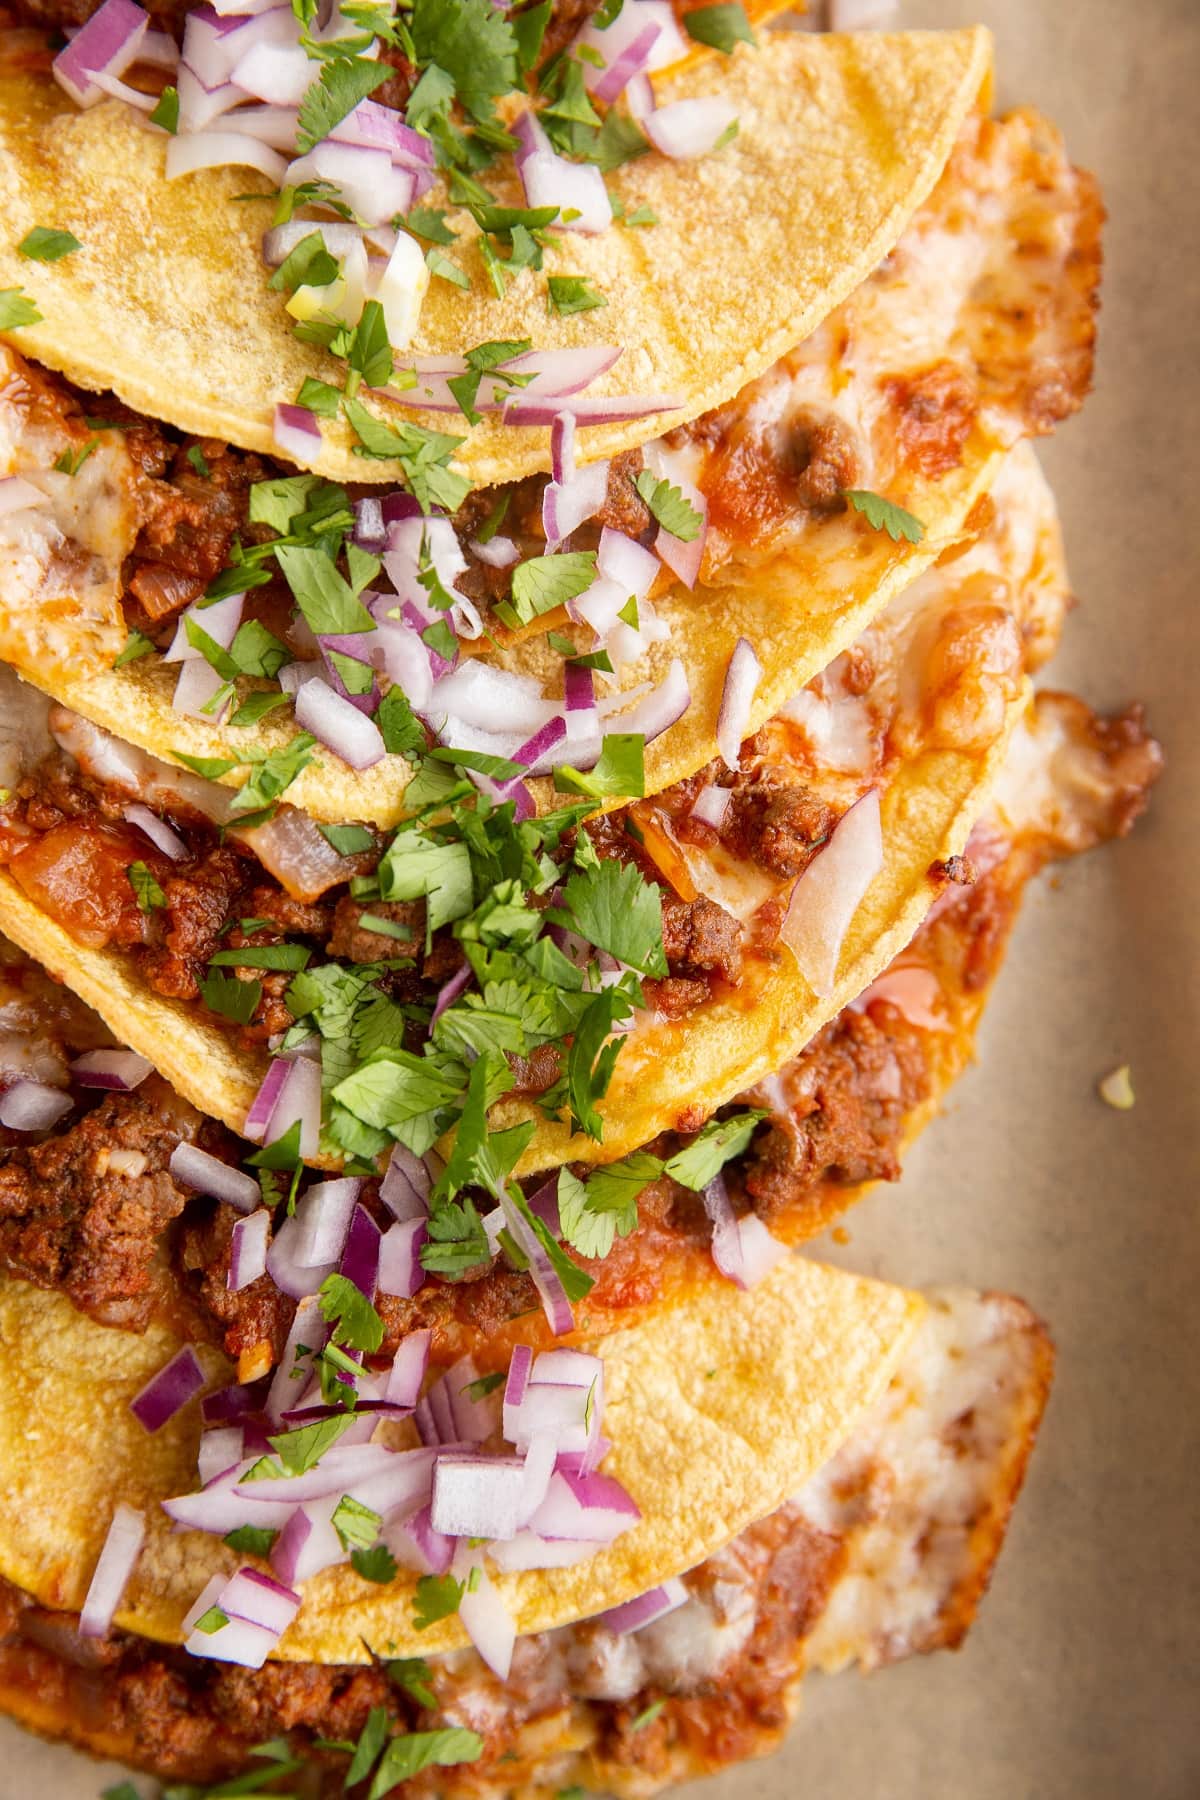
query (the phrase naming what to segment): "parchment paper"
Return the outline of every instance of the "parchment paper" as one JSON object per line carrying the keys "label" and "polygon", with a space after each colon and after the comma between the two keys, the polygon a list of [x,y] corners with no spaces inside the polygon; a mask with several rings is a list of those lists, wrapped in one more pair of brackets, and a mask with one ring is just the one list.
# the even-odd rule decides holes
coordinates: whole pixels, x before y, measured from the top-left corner
{"label": "parchment paper", "polygon": [[[905,25],[990,23],[998,38],[1001,104],[1032,101],[1060,123],[1074,157],[1100,173],[1111,212],[1097,393],[1044,454],[1062,506],[1075,588],[1082,602],[1049,678],[1111,708],[1142,697],[1171,760],[1149,816],[1130,841],[1083,860],[1033,890],[981,1038],[979,1062],[911,1157],[900,1187],[880,1190],[849,1218],[850,1244],[819,1248],[854,1268],[911,1283],[963,1281],[1022,1292],[1052,1323],[1061,1356],[1055,1396],[993,1590],[966,1648],[861,1678],[851,1675],[811,1683],[804,1713],[783,1755],[686,1792],[700,1800],[1101,1800],[1194,1800],[1200,1793],[1200,1378],[1200,1122],[1195,1101],[1200,980],[1198,612],[1200,608],[1200,0],[908,0]],[[0,1726],[0,1797],[94,1800],[112,1773]],[[1138,1104],[1119,1114],[1097,1099],[1094,1082],[1120,1062],[1131,1063]]]}

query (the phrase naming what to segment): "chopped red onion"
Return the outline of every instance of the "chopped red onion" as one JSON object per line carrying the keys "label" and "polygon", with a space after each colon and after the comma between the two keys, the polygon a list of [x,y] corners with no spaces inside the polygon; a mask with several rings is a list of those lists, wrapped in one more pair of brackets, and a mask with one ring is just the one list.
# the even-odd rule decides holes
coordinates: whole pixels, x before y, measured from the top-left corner
{"label": "chopped red onion", "polygon": [[[425,645],[420,634],[421,629],[400,621],[383,618],[378,624],[372,640],[373,657],[390,682],[400,688],[415,711],[422,713],[428,711],[432,701],[434,675],[448,670],[452,667]],[[396,596],[386,596],[388,603],[394,606]]]}
{"label": "chopped red onion", "polygon": [[515,1443],[514,1431],[510,1426],[510,1415],[515,1418],[522,1404],[529,1382],[532,1370],[533,1352],[528,1345],[518,1344],[513,1350],[503,1396],[503,1427],[505,1438]]}
{"label": "chopped red onion", "polygon": [[[276,1422],[282,1419],[283,1413],[302,1396],[306,1382],[313,1372],[313,1362],[301,1353],[299,1347],[304,1344],[314,1355],[324,1348],[329,1336],[329,1327],[322,1319],[318,1300],[312,1294],[299,1297],[299,1301],[280,1360],[273,1375],[264,1408],[268,1418]],[[268,1253],[268,1270],[275,1279]]]}
{"label": "chopped red onion", "polygon": [[380,1186],[379,1197],[399,1221],[426,1216],[432,1181],[429,1169],[423,1161],[401,1144],[395,1144],[392,1150]]}
{"label": "chopped red onion", "polygon": [[104,4],[76,33],[66,48],[58,53],[51,66],[56,80],[81,107],[90,107],[102,98],[102,90],[94,78],[98,73],[119,77],[136,61],[149,27],[149,15],[131,0],[104,0]]}
{"label": "chopped red onion", "polygon": [[336,851],[310,817],[299,808],[285,804],[279,806],[272,817],[263,823],[249,828],[234,827],[230,834],[250,847],[263,865],[281,884],[292,898],[306,903],[317,900],[332,887],[346,881],[356,866]]}
{"label": "chopped red onion", "polygon": [[186,1639],[183,1647],[188,1654],[207,1660],[217,1660],[254,1669],[261,1669],[278,1642],[278,1635],[265,1628],[230,1616],[225,1625],[215,1632],[210,1633],[194,1629]]}
{"label": "chopped red onion", "polygon": [[565,482],[549,482],[543,492],[542,519],[548,547],[552,550],[588,519],[594,516],[604,506],[608,490],[610,462],[606,460],[589,465],[573,474]]}
{"label": "chopped red onion", "polygon": [[556,1271],[541,1241],[505,1191],[500,1198],[508,1230],[529,1262],[529,1272],[541,1299],[547,1319],[555,1336],[565,1335],[574,1329],[574,1320],[570,1304]]}
{"label": "chopped red onion", "polygon": [[662,561],[690,591],[695,587],[701,569],[707,533],[708,506],[706,497],[693,485],[672,469],[668,472],[671,479],[679,486],[684,497],[701,516],[701,525],[696,537],[689,541],[681,539],[661,528],[656,535],[654,546],[655,552]]}
{"label": "chopped red onion", "polygon": [[172,1153],[168,1167],[175,1179],[203,1193],[226,1202],[245,1214],[257,1207],[261,1196],[259,1185],[254,1177],[190,1143],[180,1142]]}
{"label": "chopped red onion", "polygon": [[176,82],[179,99],[179,128],[181,132],[192,133],[202,131],[216,119],[225,115],[246,97],[232,82],[221,82],[211,87],[185,62],[180,62]]}
{"label": "chopped red onion", "polygon": [[540,1536],[610,1544],[641,1518],[640,1509],[618,1481],[598,1473],[582,1476],[557,1471],[550,1480],[548,1496],[530,1521],[530,1528]]}
{"label": "chopped red onion", "polygon": [[617,1634],[635,1632],[684,1605],[689,1597],[687,1588],[681,1580],[674,1578],[626,1603],[596,1615],[594,1622]]}
{"label": "chopped red onion", "polygon": [[160,819],[147,807],[138,802],[123,808],[123,815],[127,821],[133,824],[164,854],[176,862],[188,859],[189,852],[185,843],[166,822]]}
{"label": "chopped red onion", "polygon": [[20,1079],[0,1093],[0,1124],[11,1130],[33,1132],[48,1130],[70,1111],[74,1103],[70,1096],[40,1082],[27,1079]]}
{"label": "chopped red onion", "polygon": [[524,1481],[520,1524],[523,1528],[546,1500],[558,1457],[557,1447],[551,1435],[541,1435],[533,1438],[524,1455]]}
{"label": "chopped red onion", "polygon": [[416,1407],[428,1364],[432,1333],[426,1329],[408,1333],[401,1341],[386,1377],[385,1397],[389,1402],[406,1407]]}
{"label": "chopped red onion", "polygon": [[[606,712],[605,723],[611,718],[620,732],[627,733],[641,733],[648,745],[680,719],[691,703],[691,696],[682,662],[674,657],[663,681],[628,712]],[[621,695],[613,697],[619,702]]]}
{"label": "chopped red onion", "polygon": [[522,1530],[511,1541],[488,1544],[488,1556],[504,1572],[517,1572],[573,1566],[596,1556],[597,1544],[578,1540],[547,1540],[528,1530]]}
{"label": "chopped red onion", "polygon": [[566,736],[566,727],[564,719],[556,716],[548,720],[533,736],[517,749],[512,760],[524,765],[530,776],[547,772],[557,758],[556,752]]}
{"label": "chopped red onion", "polygon": [[202,1432],[197,1457],[197,1469],[201,1485],[206,1485],[236,1466],[245,1456],[244,1433],[241,1427],[230,1425]]}
{"label": "chopped red onion", "polygon": [[384,519],[382,500],[377,496],[365,496],[355,503],[355,516],[354,541],[359,547],[374,553],[384,550],[387,540],[387,530]]}
{"label": "chopped red onion", "polygon": [[655,39],[641,66],[645,70],[656,71],[683,59],[688,53],[689,45],[678,25],[674,9],[666,0],[627,0],[610,25],[600,29],[591,18],[575,41],[576,47],[592,49],[604,59],[607,68],[597,68],[583,58],[585,81],[590,90],[601,99],[610,97],[598,91],[605,75],[637,37],[652,23],[657,29]]}
{"label": "chopped red onion", "polygon": [[444,716],[459,725],[473,726],[495,733],[502,731],[509,735],[534,734],[555,720],[557,706],[542,697],[538,684],[533,678],[494,667],[480,660],[463,661],[452,674],[443,677],[435,684],[430,712],[433,719]]}
{"label": "chopped red onion", "polygon": [[147,1432],[156,1433],[204,1386],[205,1376],[194,1350],[190,1345],[182,1348],[140,1391],[130,1403],[130,1409]]}
{"label": "chopped red onion", "polygon": [[301,1600],[298,1594],[266,1574],[244,1566],[225,1585],[218,1601],[219,1607],[229,1615],[281,1635],[293,1621],[300,1608]]}
{"label": "chopped red onion", "polygon": [[309,1159],[317,1153],[321,1118],[321,1071],[318,1063],[306,1056],[296,1056],[291,1059],[267,1126],[264,1141],[269,1145],[283,1137],[295,1123],[300,1122],[299,1151],[302,1158]]}
{"label": "chopped red onion", "polygon": [[774,1237],[755,1214],[748,1214],[737,1221],[741,1248],[742,1282],[745,1287],[753,1287],[773,1268],[791,1253],[789,1247]]}
{"label": "chopped red onion", "polygon": [[362,1178],[347,1177],[320,1183],[308,1189],[298,1204],[293,1218],[299,1225],[294,1255],[302,1266],[314,1267],[339,1260],[345,1250],[362,1184]]}
{"label": "chopped red onion", "polygon": [[324,682],[313,680],[305,683],[295,696],[294,705],[297,723],[313,735],[355,770],[364,770],[381,761],[386,753],[382,736],[377,725]]}
{"label": "chopped red onion", "polygon": [[431,140],[407,125],[398,112],[367,97],[338,123],[330,135],[335,141],[386,150],[392,160],[409,167],[432,170],[434,166],[434,154]]}
{"label": "chopped red onion", "polygon": [[[270,1483],[272,1501],[296,1503],[358,1489],[366,1479],[383,1472],[395,1458],[395,1454],[382,1445],[367,1443],[348,1445],[340,1441],[323,1454],[319,1463],[302,1474],[275,1478]],[[235,1485],[243,1499],[257,1499],[260,1483],[248,1479],[252,1465],[246,1465]]]}
{"label": "chopped red onion", "polygon": [[250,1524],[277,1530],[287,1523],[295,1502],[272,1494],[269,1498],[263,1490],[276,1484],[259,1484],[258,1495],[244,1496],[238,1492],[237,1482],[252,1464],[243,1461],[238,1467],[221,1475],[198,1492],[169,1498],[162,1502],[163,1509],[174,1522],[184,1528],[199,1530],[212,1535],[222,1535],[241,1526]]}
{"label": "chopped red onion", "polygon": [[341,1260],[340,1271],[368,1300],[373,1300],[377,1288],[380,1260],[381,1232],[368,1210],[361,1203],[354,1208]]}
{"label": "chopped red onion", "polygon": [[[236,64],[245,57],[253,46],[260,44],[295,45],[298,39],[295,18],[289,19],[282,5],[263,8],[252,1],[232,17],[216,17],[204,7],[188,12],[183,39],[182,59],[209,89],[230,81]],[[248,16],[266,12],[266,16]]]}
{"label": "chopped red onion", "polygon": [[724,821],[733,797],[731,789],[721,787],[715,783],[710,783],[699,794],[691,810],[691,818],[709,826],[715,830],[719,830]]}
{"label": "chopped red onion", "polygon": [[763,673],[762,665],[753,647],[745,637],[739,637],[730,658],[725,677],[716,733],[718,748],[727,766],[735,772],[739,767],[741,744],[749,729],[753,700]]}
{"label": "chopped red onion", "polygon": [[443,1575],[449,1570],[454,1554],[454,1541],[436,1532],[432,1526],[430,1508],[426,1505],[404,1520],[388,1521],[382,1533],[384,1542],[403,1566],[415,1569],[424,1574]]}
{"label": "chopped red onion", "polygon": [[[582,396],[571,402],[577,425],[624,422],[666,412],[681,410],[687,403],[686,395],[678,394],[621,394],[601,397]],[[534,427],[551,427],[559,409],[554,398],[543,400],[532,397],[531,389],[524,389],[504,406],[504,423],[511,426]]]}
{"label": "chopped red onion", "polygon": [[459,1617],[478,1654],[501,1682],[506,1681],[510,1672],[516,1636],[515,1624],[482,1565],[468,1560],[462,1566],[467,1580],[459,1605]]}
{"label": "chopped red onion", "polygon": [[347,1555],[332,1523],[332,1516],[341,1499],[330,1496],[322,1500],[308,1502],[296,1508],[284,1526],[270,1553],[271,1565],[280,1579],[289,1584],[307,1581],[325,1568],[344,1561]]}
{"label": "chopped red onion", "polygon": [[240,1419],[259,1411],[259,1397],[255,1386],[236,1383],[208,1393],[201,1401],[201,1415],[206,1425],[231,1420]]}
{"label": "chopped red onion", "polygon": [[554,483],[563,484],[570,481],[576,471],[575,454],[575,420],[572,412],[564,411],[557,416],[551,429],[552,479]]}
{"label": "chopped red onion", "polygon": [[627,24],[627,31],[631,29],[636,33],[632,37],[626,36],[623,45],[604,46],[611,58],[606,69],[598,70],[585,65],[585,81],[596,98],[608,104],[617,99],[631,78],[645,70],[663,28],[655,21],[642,22],[639,7],[632,4],[624,8],[609,31],[595,34],[602,39],[608,39],[620,24],[626,11],[632,15]]}
{"label": "chopped red onion", "polygon": [[278,1057],[273,1059],[246,1116],[242,1129],[244,1136],[253,1141],[261,1143],[267,1126],[291,1066],[288,1058]]}
{"label": "chopped red onion", "polygon": [[623,590],[626,595],[633,594],[640,601],[646,598],[659,573],[659,561],[653,553],[622,532],[605,525],[601,533],[597,559],[599,574]]}
{"label": "chopped red onion", "polygon": [[182,714],[206,719],[212,723],[220,723],[228,709],[228,698],[223,699],[219,705],[212,704],[226,683],[217,671],[197,656],[182,663],[172,699],[173,710]]}
{"label": "chopped red onion", "polygon": [[266,1273],[270,1222],[270,1214],[267,1209],[261,1208],[247,1216],[239,1218],[233,1225],[231,1237],[230,1264],[227,1280],[228,1291],[239,1292]]}
{"label": "chopped red onion", "polygon": [[474,978],[474,972],[469,963],[464,963],[443,985],[439,990],[431,1020],[431,1024],[436,1022],[441,1016],[467,989]]}
{"label": "chopped red onion", "polygon": [[150,1060],[133,1051],[121,1049],[102,1049],[84,1053],[70,1064],[71,1075],[77,1084],[86,1087],[120,1091],[132,1091],[154,1070]]}
{"label": "chopped red onion", "polygon": [[559,208],[559,217],[551,223],[558,229],[594,234],[605,230],[612,222],[612,209],[601,172],[595,165],[573,163],[556,154],[531,110],[520,115],[510,129],[520,145],[515,158],[527,203],[532,208],[552,206]]}
{"label": "chopped red onion", "polygon": [[720,1271],[740,1286],[745,1287],[741,1239],[737,1218],[730,1200],[724,1175],[719,1171],[703,1190],[702,1197],[705,1209],[713,1225],[712,1252],[713,1260]]}
{"label": "chopped red onion", "polygon": [[525,1471],[521,1459],[442,1453],[435,1464],[431,1510],[432,1528],[448,1536],[505,1539],[516,1534],[522,1518]]}
{"label": "chopped red onion", "polygon": [[138,63],[174,70],[178,65],[180,58],[179,48],[172,36],[166,31],[149,30],[143,38],[136,57]]}
{"label": "chopped red onion", "polygon": [[737,121],[737,110],[731,103],[717,96],[680,100],[650,112],[640,122],[651,143],[663,154],[678,160],[692,159],[710,153],[722,137]]}
{"label": "chopped red onion", "polygon": [[162,660],[169,662],[204,660],[202,651],[193,646],[187,635],[188,623],[195,625],[223,649],[230,649],[241,623],[245,594],[237,593],[205,606],[193,601],[181,614],[171,643]]}
{"label": "chopped red onion", "polygon": [[386,224],[399,214],[407,214],[413,204],[417,183],[413,170],[395,167],[387,151],[358,144],[339,143],[327,138],[317,144],[314,149],[285,167],[286,185],[296,186],[312,180],[331,182],[359,218],[369,225],[378,226]]}
{"label": "chopped red onion", "polygon": [[485,543],[474,540],[468,540],[468,548],[477,559],[488,566],[502,569],[510,567],[520,560],[521,554],[513,540],[505,536],[497,536]]}
{"label": "chopped red onion", "polygon": [[866,893],[884,863],[879,793],[872,788],[843,815],[828,841],[795,883],[780,934],[792,953],[802,974],[817,995],[825,997],[833,991],[841,948],[850,925]]}
{"label": "chopped red onion", "polygon": [[[231,70],[231,78],[237,86],[256,98],[276,105],[298,107],[311,83],[311,63],[300,45],[259,42],[248,48]],[[295,148],[295,135],[285,147],[290,154]]]}
{"label": "chopped red onion", "polygon": [[276,445],[283,455],[301,466],[308,464],[321,451],[322,441],[320,426],[315,414],[308,409],[294,404],[277,403],[274,413],[273,436]]}
{"label": "chopped red onion", "polygon": [[213,167],[240,166],[255,168],[269,180],[282,186],[288,165],[284,156],[252,137],[242,133],[227,130],[223,131],[202,131],[170,137],[167,144],[166,175],[170,181],[197,171]]}
{"label": "chopped red onion", "polygon": [[120,80],[114,76],[97,70],[91,77],[91,81],[105,96],[116,99],[140,111],[148,113],[152,111],[157,103],[154,95],[145,93]]}
{"label": "chopped red onion", "polygon": [[117,1608],[142,1551],[146,1529],[144,1515],[123,1503],[117,1503],[78,1621],[78,1631],[83,1638],[106,1637]]}

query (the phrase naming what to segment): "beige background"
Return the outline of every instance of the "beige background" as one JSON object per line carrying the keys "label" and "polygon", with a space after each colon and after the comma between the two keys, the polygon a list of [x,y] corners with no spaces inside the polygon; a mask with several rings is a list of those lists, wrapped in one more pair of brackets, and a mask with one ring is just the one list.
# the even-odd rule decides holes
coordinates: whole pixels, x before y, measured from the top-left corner
{"label": "beige background", "polygon": [[[901,1187],[876,1193],[850,1220],[851,1243],[833,1254],[856,1268],[914,1283],[963,1280],[1022,1292],[1051,1320],[1061,1353],[1058,1382],[1028,1486],[991,1597],[965,1651],[859,1678],[816,1682],[786,1753],[690,1792],[719,1800],[1194,1800],[1200,1793],[1200,1238],[1200,1128],[1196,1107],[1200,889],[1196,794],[1200,792],[1196,617],[1200,607],[1200,205],[1200,0],[908,0],[905,24],[989,22],[998,34],[1001,103],[1037,103],[1062,125],[1075,157],[1100,172],[1111,211],[1099,381],[1087,410],[1045,453],[1063,508],[1075,587],[1083,601],[1051,677],[1107,707],[1144,697],[1171,759],[1151,817],[1131,841],[1071,867],[1055,892],[1044,882],[1032,894],[981,1041],[981,1061],[913,1156]],[[0,1726],[0,1797],[96,1800],[103,1772]],[[1128,1060],[1139,1098],[1132,1114],[1113,1113],[1094,1097],[1097,1076]]]}

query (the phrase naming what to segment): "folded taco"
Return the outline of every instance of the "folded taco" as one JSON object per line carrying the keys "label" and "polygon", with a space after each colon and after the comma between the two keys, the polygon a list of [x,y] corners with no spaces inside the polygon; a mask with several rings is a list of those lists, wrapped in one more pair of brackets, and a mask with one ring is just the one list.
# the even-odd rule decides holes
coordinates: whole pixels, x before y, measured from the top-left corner
{"label": "folded taco", "polygon": [[24,689],[29,713],[17,732],[11,798],[0,810],[0,928],[74,988],[189,1101],[270,1147],[285,1139],[300,1159],[368,1166],[397,1141],[419,1157],[458,1128],[447,1180],[452,1195],[498,1147],[506,1171],[618,1158],[689,1114],[699,1122],[796,1052],[908,942],[934,898],[942,867],[962,851],[1025,701],[1025,673],[1053,644],[1066,592],[1053,505],[1034,461],[1022,451],[977,516],[978,532],[896,600],[859,644],[751,738],[735,725],[724,757],[684,783],[584,822],[595,802],[584,799],[523,820],[501,784],[491,798],[433,748],[408,792],[425,810],[392,833],[317,825],[286,804],[260,825],[237,826],[226,789],[153,760]]}
{"label": "folded taco", "polygon": [[[1,1547],[0,1705],[35,1728],[174,1780],[213,1781],[250,1767],[266,1736],[280,1773],[311,1763],[321,1794],[369,1776],[378,1797],[430,1767],[439,1794],[558,1790],[566,1783],[636,1795],[768,1750],[779,1740],[808,1668],[866,1667],[961,1640],[987,1582],[1044,1406],[1053,1358],[1044,1329],[1019,1301],[961,1291],[921,1298],[793,1260],[740,1303],[666,1308],[653,1331],[606,1340],[602,1376],[585,1367],[612,1445],[591,1485],[631,1503],[609,1544],[599,1545],[600,1509],[583,1515],[586,1540],[546,1539],[499,1516],[497,1495],[515,1461],[500,1434],[521,1434],[520,1412],[569,1393],[570,1352],[529,1364],[520,1403],[512,1398],[516,1357],[492,1399],[458,1389],[455,1430],[471,1432],[470,1459],[432,1435],[424,1449],[401,1447],[412,1420],[393,1419],[394,1449],[364,1442],[327,1449],[307,1475],[258,1479],[246,1492],[326,1485],[323,1499],[237,1499],[233,1469],[193,1497],[170,1497],[201,1466],[254,1439],[256,1421],[200,1424],[225,1416],[218,1365],[197,1372],[208,1395],[147,1410],[136,1390],[172,1347],[165,1332],[132,1343],[17,1285],[0,1289],[3,1328],[37,1350],[4,1418],[6,1526]],[[22,1408],[33,1405],[67,1446],[77,1413],[109,1446],[79,1483],[57,1478],[53,1441],[27,1455]],[[489,1480],[488,1517],[470,1549],[429,1526],[468,1464]],[[227,1541],[194,1526],[196,1504],[206,1500]],[[432,1468],[415,1486],[402,1464]],[[586,1493],[589,1478],[550,1478]],[[171,1537],[172,1512],[190,1523]]]}
{"label": "folded taco", "polygon": [[[497,296],[473,264],[470,290],[435,279],[420,316],[416,381],[390,408],[419,446],[407,460],[298,449],[213,396],[221,379],[253,407],[267,394],[292,402],[303,377],[372,432],[362,399],[338,397],[333,368],[295,340],[283,293],[266,290],[257,207],[231,204],[245,176],[207,170],[166,181],[164,141],[126,101],[79,109],[27,51],[0,81],[0,238],[37,249],[43,212],[82,247],[44,263],[0,246],[0,279],[23,279],[43,319],[11,328],[0,419],[9,511],[0,521],[6,579],[0,645],[4,658],[75,711],[154,754],[197,758],[249,808],[283,788],[320,820],[394,824],[404,809],[415,712],[441,743],[520,764],[523,779],[574,768],[602,799],[623,792],[604,752],[605,737],[639,738],[642,757],[619,778],[652,793],[710,761],[744,695],[751,730],[850,643],[888,599],[954,540],[1008,447],[1074,411],[1090,379],[1100,211],[1094,188],[1035,114],[993,123],[974,109],[988,65],[979,33],[822,41],[772,32],[759,45],[682,74],[690,95],[663,106],[737,106],[742,129],[712,161],[678,162],[656,148],[626,165],[627,215],[653,213],[653,227],[543,233],[545,269],[525,269]],[[591,386],[531,400],[553,357],[612,361],[610,377],[654,398],[659,351],[702,356],[706,370],[677,371],[688,405],[598,428]],[[556,255],[612,257],[616,240],[638,265],[609,284],[552,274]],[[355,228],[310,207],[278,276],[298,279],[298,245]],[[572,280],[608,302],[563,316],[549,309],[547,282]],[[446,214],[471,245],[490,243],[478,205]],[[188,245],[187,284],[157,278],[182,245]],[[693,256],[697,212],[716,265],[706,275]],[[671,275],[684,293],[628,319]],[[449,412],[405,411],[405,399],[432,397]],[[755,653],[751,675],[732,660],[741,637]]]}

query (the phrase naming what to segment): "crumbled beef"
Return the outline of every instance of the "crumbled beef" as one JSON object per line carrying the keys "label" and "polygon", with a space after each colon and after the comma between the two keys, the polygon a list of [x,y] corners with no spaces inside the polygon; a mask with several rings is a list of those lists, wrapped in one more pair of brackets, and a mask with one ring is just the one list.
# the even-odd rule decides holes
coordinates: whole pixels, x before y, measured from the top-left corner
{"label": "crumbled beef", "polygon": [[834,811],[811,790],[780,778],[769,769],[750,775],[739,775],[732,786],[733,797],[720,834],[736,855],[752,860],[770,873],[787,879],[800,874],[832,832],[835,822]]}
{"label": "crumbled beef", "polygon": [[[611,460],[605,501],[601,509],[589,523],[589,531],[598,539],[599,532],[604,526],[619,531],[634,539],[640,538],[652,524],[652,516],[633,483],[645,465],[642,450],[636,449],[616,454]],[[580,547],[584,547],[580,536]]]}
{"label": "crumbled beef", "polygon": [[938,479],[958,466],[976,415],[978,399],[974,374],[956,363],[944,360],[914,375],[882,379],[881,386],[889,406],[897,410],[896,432],[898,443],[906,462],[930,479]]}
{"label": "crumbled beef", "polygon": [[[423,901],[361,903],[344,894],[336,903],[328,949],[329,956],[361,964],[367,964],[417,954],[423,946],[425,927],[425,906]],[[409,936],[399,938],[362,926],[363,914],[385,920],[405,931]]]}
{"label": "crumbled beef", "polygon": [[693,976],[702,972],[714,972],[734,983],[740,974],[742,928],[739,921],[704,895],[688,903],[671,892],[664,892],[662,902],[663,939],[665,954],[673,975]]}
{"label": "crumbled beef", "polygon": [[528,1058],[509,1053],[508,1060],[514,1079],[513,1093],[517,1095],[540,1095],[552,1087],[562,1073],[561,1052],[557,1045],[552,1043],[535,1046]]}
{"label": "crumbled beef", "polygon": [[190,1191],[176,1184],[166,1165],[180,1141],[197,1142],[218,1155],[229,1140],[219,1127],[204,1120],[157,1076],[150,1076],[136,1091],[106,1095],[93,1109],[39,1144],[0,1149],[0,1266],[28,1281],[62,1291],[78,1308],[105,1323],[143,1331],[162,1292],[154,1268],[160,1237],[190,1199]]}
{"label": "crumbled beef", "polygon": [[845,492],[858,486],[861,469],[859,452],[852,432],[837,416],[799,414],[790,424],[787,459],[794,476],[794,494],[799,505],[816,513],[831,511],[843,505]]}
{"label": "crumbled beef", "polygon": [[232,1232],[238,1216],[230,1206],[215,1204],[193,1208],[181,1230],[175,1263],[185,1288],[219,1327],[226,1352],[235,1359],[269,1343],[273,1363],[282,1352],[295,1310],[295,1302],[281,1292],[266,1274],[236,1292],[227,1287]]}
{"label": "crumbled beef", "polygon": [[128,580],[129,589],[151,620],[160,621],[199,596],[228,562],[230,544],[246,523],[250,486],[269,472],[262,459],[207,438],[196,447],[207,473],[201,473],[188,458],[188,447],[175,446],[166,480],[144,479],[141,485],[142,527],[133,551],[134,568]]}
{"label": "crumbled beef", "polygon": [[739,1169],[740,1186],[760,1216],[768,1220],[784,1210],[790,1212],[825,1179],[848,1185],[898,1176],[900,1141],[907,1115],[929,1092],[930,1073],[920,1033],[891,1010],[887,1021],[878,1024],[868,1013],[845,1009],[785,1072],[790,1111],[777,1111],[752,1142]]}
{"label": "crumbled beef", "polygon": [[688,977],[669,977],[662,980],[648,981],[643,984],[647,1006],[665,1019],[676,1021],[685,1017],[709,999],[709,988],[706,982]]}
{"label": "crumbled beef", "polygon": [[235,906],[252,881],[256,865],[231,847],[213,847],[207,854],[190,862],[185,871],[162,879],[165,906],[155,921],[157,942],[139,954],[141,973],[158,993],[186,999],[197,998],[209,958],[222,946],[222,932]]}

